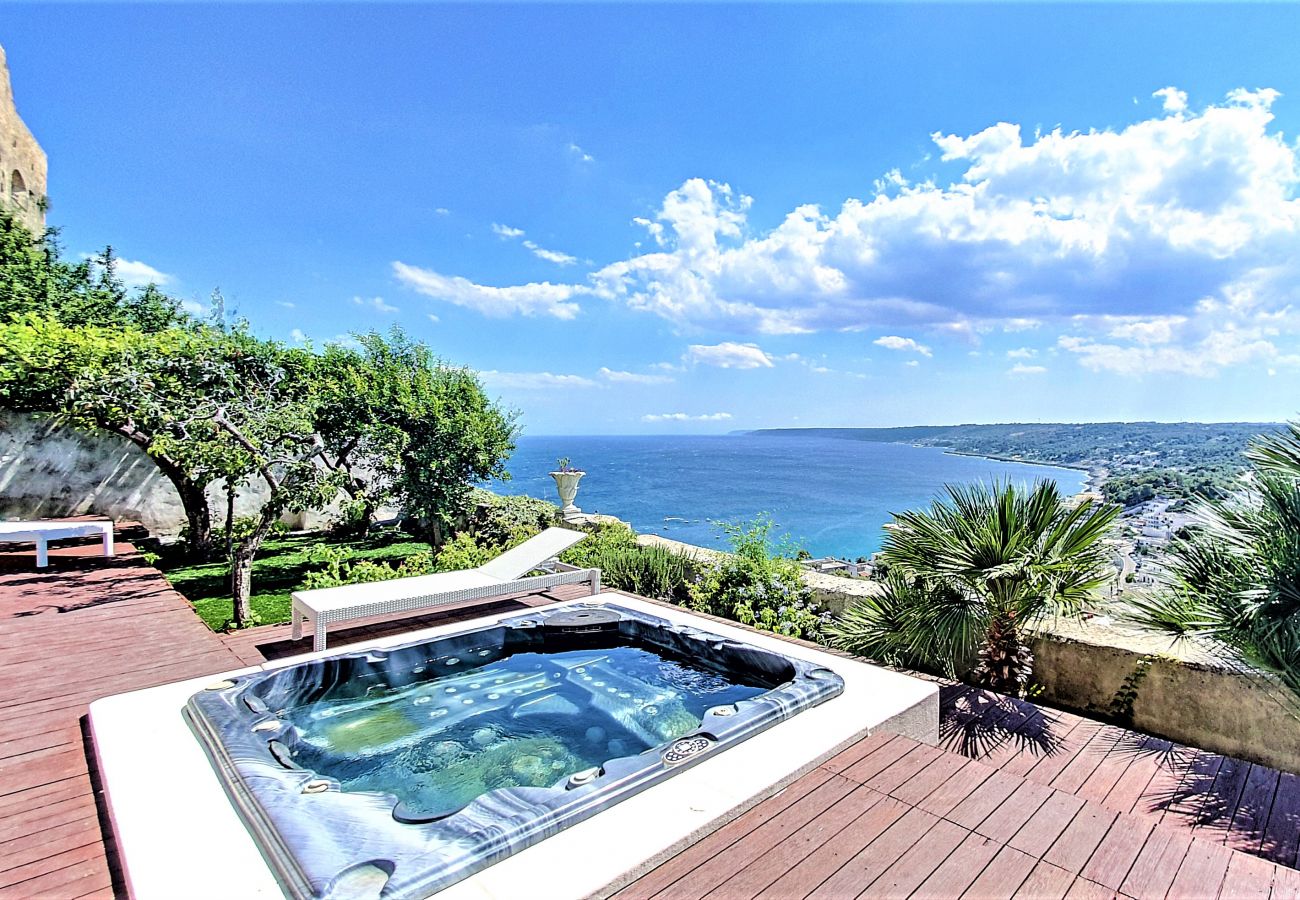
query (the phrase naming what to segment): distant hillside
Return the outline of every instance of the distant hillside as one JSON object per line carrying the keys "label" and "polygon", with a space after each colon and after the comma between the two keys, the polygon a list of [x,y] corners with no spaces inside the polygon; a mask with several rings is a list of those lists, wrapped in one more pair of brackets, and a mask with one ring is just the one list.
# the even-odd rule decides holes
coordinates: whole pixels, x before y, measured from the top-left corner
{"label": "distant hillside", "polygon": [[956,452],[1087,468],[1103,476],[1102,489],[1108,498],[1128,505],[1157,496],[1186,497],[1194,493],[1221,494],[1232,489],[1245,464],[1242,452],[1252,437],[1281,428],[1277,423],[1173,423],[1137,422],[1072,424],[1033,423],[875,428],[799,428],[758,430],[752,433],[768,436],[814,436],[875,442],[898,442],[949,449]]}

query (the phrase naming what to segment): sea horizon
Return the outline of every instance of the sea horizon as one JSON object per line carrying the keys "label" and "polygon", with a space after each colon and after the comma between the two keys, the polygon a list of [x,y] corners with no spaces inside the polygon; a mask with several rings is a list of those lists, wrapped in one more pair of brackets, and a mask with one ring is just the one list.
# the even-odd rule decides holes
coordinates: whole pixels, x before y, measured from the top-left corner
{"label": "sea horizon", "polygon": [[585,472],[576,503],[585,512],[616,516],[641,533],[654,534],[703,547],[726,550],[728,542],[721,524],[743,524],[765,515],[774,522],[774,537],[786,551],[806,550],[814,556],[865,557],[878,550],[892,514],[926,506],[949,484],[1006,481],[1028,484],[1044,478],[1056,482],[1065,495],[1077,494],[1086,488],[1089,473],[1082,469],[1000,459],[902,443],[866,442],[823,437],[769,436],[750,434],[648,435],[525,435],[506,466],[513,479],[488,485],[495,491],[558,501],[550,474],[561,457]]}

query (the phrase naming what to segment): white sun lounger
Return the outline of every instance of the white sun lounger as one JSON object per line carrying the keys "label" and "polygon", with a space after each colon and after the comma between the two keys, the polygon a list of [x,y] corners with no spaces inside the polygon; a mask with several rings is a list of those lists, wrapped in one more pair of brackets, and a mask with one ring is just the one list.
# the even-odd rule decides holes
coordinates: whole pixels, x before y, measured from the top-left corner
{"label": "white sun lounger", "polygon": [[559,585],[588,582],[592,596],[600,592],[600,569],[573,569],[532,577],[521,577],[538,568],[586,536],[584,532],[560,528],[549,528],[519,546],[476,568],[385,581],[294,592],[292,596],[293,639],[301,639],[304,620],[314,631],[314,651],[326,649],[326,626],[331,623],[392,613],[407,612],[467,601],[488,599],[506,594],[542,590]]}
{"label": "white sun lounger", "polygon": [[114,524],[110,521],[41,521],[0,521],[0,543],[36,543],[37,567],[46,567],[48,563],[48,541],[76,537],[97,536],[102,537],[105,558],[114,556]]}

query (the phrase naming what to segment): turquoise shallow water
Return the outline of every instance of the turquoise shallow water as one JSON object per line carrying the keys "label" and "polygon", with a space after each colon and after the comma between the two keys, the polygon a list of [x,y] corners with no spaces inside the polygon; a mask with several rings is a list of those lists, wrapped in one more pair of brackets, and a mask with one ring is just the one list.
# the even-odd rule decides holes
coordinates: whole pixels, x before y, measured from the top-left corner
{"label": "turquoise shallow water", "polygon": [[814,554],[855,558],[878,550],[891,513],[928,505],[945,484],[1008,479],[1026,484],[1045,477],[1056,481],[1066,495],[1080,491],[1087,474],[1076,470],[1011,463],[949,454],[937,449],[832,438],[730,435],[722,436],[522,436],[508,466],[513,480],[492,486],[494,490],[557,500],[553,481],[547,474],[560,456],[570,457],[574,466],[586,470],[576,503],[585,511],[611,514],[628,522],[639,532],[656,534],[702,546],[725,548],[727,542],[714,523],[718,521],[746,521],[765,511],[777,522],[779,536]]}
{"label": "turquoise shallow water", "polygon": [[481,667],[388,689],[374,687],[363,696],[325,697],[286,713],[301,735],[294,752],[298,764],[339,780],[345,790],[390,792],[402,800],[408,812],[429,815],[457,810],[489,790],[511,787],[550,787],[572,774],[618,757],[637,754],[696,730],[708,708],[736,703],[766,692],[752,676],[706,670],[690,662],[636,647],[619,646],[611,648],[515,654]]}

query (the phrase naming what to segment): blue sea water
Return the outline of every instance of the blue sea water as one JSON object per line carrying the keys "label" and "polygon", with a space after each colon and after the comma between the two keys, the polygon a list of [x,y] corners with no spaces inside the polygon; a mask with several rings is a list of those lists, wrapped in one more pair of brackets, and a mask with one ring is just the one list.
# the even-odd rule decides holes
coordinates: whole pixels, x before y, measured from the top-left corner
{"label": "blue sea water", "polygon": [[507,466],[513,480],[492,485],[494,491],[557,500],[554,482],[548,475],[560,457],[569,457],[575,467],[585,470],[576,504],[584,510],[617,516],[642,533],[652,533],[693,544],[722,549],[728,542],[715,523],[748,521],[765,512],[777,523],[777,537],[814,554],[854,558],[878,551],[890,514],[929,505],[947,483],[1007,480],[1029,484],[1044,478],[1056,481],[1065,495],[1081,491],[1087,474],[1077,470],[1006,462],[951,454],[938,449],[836,438],[745,434],[712,436],[522,436]]}

